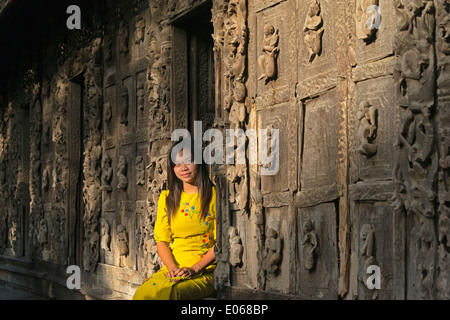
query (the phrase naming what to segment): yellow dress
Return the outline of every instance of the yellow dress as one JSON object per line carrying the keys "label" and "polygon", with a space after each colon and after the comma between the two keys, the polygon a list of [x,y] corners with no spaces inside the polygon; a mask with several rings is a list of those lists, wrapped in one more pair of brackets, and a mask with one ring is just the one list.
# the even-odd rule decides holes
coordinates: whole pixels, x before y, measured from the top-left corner
{"label": "yellow dress", "polygon": [[[181,192],[180,205],[175,215],[172,215],[170,225],[168,221],[166,206],[166,198],[169,191],[165,190],[161,194],[158,203],[157,219],[155,223],[154,233],[156,242],[164,242],[171,243],[170,247],[177,268],[186,267],[191,267],[203,257],[214,245],[216,241],[216,231],[215,188],[213,187],[212,197],[206,219],[202,220],[200,211],[201,201],[198,193],[190,194]],[[166,278],[168,271],[165,266],[145,281],[135,292],[133,300],[180,300],[201,299],[215,294],[214,283],[214,272],[216,264],[214,262],[199,274],[192,278],[182,277]]]}

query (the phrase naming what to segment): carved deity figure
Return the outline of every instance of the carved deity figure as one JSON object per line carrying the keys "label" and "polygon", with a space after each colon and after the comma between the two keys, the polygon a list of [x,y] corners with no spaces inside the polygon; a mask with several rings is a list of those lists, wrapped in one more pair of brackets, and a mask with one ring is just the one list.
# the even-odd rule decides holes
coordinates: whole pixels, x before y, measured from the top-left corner
{"label": "carved deity figure", "polygon": [[262,48],[263,54],[258,57],[258,64],[261,74],[258,79],[259,80],[266,78],[267,80],[274,79],[277,75],[277,61],[276,61],[279,51],[278,43],[279,39],[278,31],[273,26],[269,24],[264,24],[264,39],[262,44]]}
{"label": "carved deity figure", "polygon": [[105,218],[102,218],[101,221],[101,249],[102,249],[109,252],[111,251],[110,248],[111,237],[110,234],[110,228],[109,224]]}
{"label": "carved deity figure", "polygon": [[42,182],[41,186],[43,191],[47,192],[49,190],[50,182],[50,172],[51,170],[48,164],[44,169],[42,176]]}
{"label": "carved deity figure", "polygon": [[303,30],[305,34],[304,39],[305,44],[309,54],[308,62],[312,62],[316,56],[321,54],[322,48],[322,37],[324,30],[323,23],[323,19],[321,13],[320,5],[317,0],[313,0],[308,10],[304,25]]}
{"label": "carved deity figure", "polygon": [[228,235],[230,247],[230,254],[229,261],[232,266],[238,266],[240,265],[242,261],[243,247],[241,243],[241,239],[239,235],[236,227],[230,226],[232,227],[229,227]]}
{"label": "carved deity figure", "polygon": [[120,267],[124,266],[124,261],[123,261],[125,256],[128,255],[129,250],[128,245],[128,239],[126,229],[124,225],[120,224],[117,227],[117,243],[118,251],[120,255],[120,260],[119,265]]}
{"label": "carved deity figure", "polygon": [[145,104],[145,95],[144,84],[143,82],[139,84],[137,88],[137,105],[139,110],[144,110]]}
{"label": "carved deity figure", "polygon": [[361,39],[366,41],[373,37],[377,30],[377,21],[380,17],[377,8],[379,4],[379,0],[357,0],[356,9],[356,35],[358,39]]}
{"label": "carved deity figure", "polygon": [[129,50],[129,44],[128,46],[129,38],[129,30],[127,25],[123,22],[122,22],[119,29],[119,52],[125,54],[127,54]]}
{"label": "carved deity figure", "polygon": [[107,101],[109,102],[104,103],[104,120],[106,124],[109,124],[111,120],[112,116],[112,107],[111,102]]}
{"label": "carved deity figure", "polygon": [[145,173],[144,158],[141,156],[137,156],[135,161],[136,179],[136,184],[139,185],[144,185],[145,183]]}
{"label": "carved deity figure", "polygon": [[367,100],[361,102],[357,115],[357,120],[359,120],[359,125],[357,135],[359,142],[358,152],[366,157],[370,157],[374,155],[377,151],[377,145],[372,142],[376,138],[377,124],[377,109],[371,105]]}
{"label": "carved deity figure", "polygon": [[279,270],[279,266],[281,261],[281,257],[282,243],[281,239],[279,236],[277,231],[271,228],[269,228],[267,232],[264,251],[263,256],[263,269],[267,272],[274,274]]}
{"label": "carved deity figure", "polygon": [[122,190],[126,190],[128,186],[127,169],[127,160],[125,156],[124,155],[120,155],[118,165],[118,171],[117,176],[119,181],[118,184],[118,188]]}
{"label": "carved deity figure", "polygon": [[313,227],[312,220],[308,217],[303,227],[303,240],[302,238],[303,251],[304,267],[308,270],[313,270],[315,263],[315,252],[318,246],[318,242],[317,235]]}
{"label": "carved deity figure", "polygon": [[141,18],[137,20],[135,27],[136,27],[135,38],[135,43],[138,44],[144,41],[145,31],[146,21],[141,16]]}
{"label": "carved deity figure", "polygon": [[39,223],[38,234],[38,241],[41,245],[45,245],[43,244],[47,243],[48,235],[48,229],[46,220],[43,218],[42,218]]}
{"label": "carved deity figure", "polygon": [[364,283],[366,283],[368,276],[366,273],[367,268],[371,265],[377,264],[374,255],[374,231],[372,226],[368,224],[364,224],[361,229],[360,234],[360,253],[364,260],[364,266],[363,270],[364,278]]}
{"label": "carved deity figure", "polygon": [[128,124],[128,118],[129,102],[129,98],[128,89],[125,87],[124,87],[121,94],[120,102],[119,106],[120,108],[120,123],[126,125]]}
{"label": "carved deity figure", "polygon": [[244,103],[246,95],[246,89],[244,84],[240,82],[235,82],[234,93],[234,100],[232,106],[230,110],[229,118],[230,122],[234,123],[235,129],[242,128],[244,124],[246,117],[247,113],[246,112],[246,108]]}
{"label": "carved deity figure", "polygon": [[111,165],[111,158],[106,154],[104,154],[102,160],[102,172],[101,181],[102,185],[101,186],[101,190],[109,192],[112,191],[111,183],[113,175],[113,169]]}
{"label": "carved deity figure", "polygon": [[109,35],[105,35],[103,39],[102,48],[102,50],[105,62],[106,61],[110,61],[112,58],[112,43],[111,36]]}

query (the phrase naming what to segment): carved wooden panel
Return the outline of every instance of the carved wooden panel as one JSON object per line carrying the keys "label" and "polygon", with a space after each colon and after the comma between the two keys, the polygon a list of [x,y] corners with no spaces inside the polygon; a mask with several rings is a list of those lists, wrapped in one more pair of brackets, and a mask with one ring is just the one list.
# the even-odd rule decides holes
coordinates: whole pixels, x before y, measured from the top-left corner
{"label": "carved wooden panel", "polygon": [[265,232],[265,240],[262,247],[262,269],[265,275],[265,290],[289,293],[294,291],[294,275],[292,267],[294,263],[294,252],[295,244],[292,240],[295,233],[294,224],[295,226],[293,208],[289,206],[283,206],[275,208],[265,208],[266,215]]}
{"label": "carved wooden panel", "polygon": [[299,262],[297,270],[298,282],[297,287],[298,293],[316,299],[334,299],[337,295],[337,288],[339,272],[338,264],[337,233],[336,216],[337,214],[335,202],[320,204],[316,206],[299,209],[296,216],[297,230],[296,238],[297,240],[297,255]]}
{"label": "carved wooden panel", "polygon": [[300,99],[315,95],[336,85],[337,81],[336,47],[338,30],[343,27],[337,23],[338,18],[336,1],[330,0],[301,0],[298,6],[298,24],[297,28],[298,32],[298,77],[297,94]]}
{"label": "carved wooden panel", "polygon": [[[358,0],[355,14],[356,34],[357,32],[356,42],[356,59],[358,64],[360,64],[379,59],[391,55],[393,52],[393,41],[395,33],[395,28],[393,28],[396,22],[395,5],[393,1],[387,0],[367,1]],[[357,36],[359,35],[358,31],[364,28],[371,32],[363,36]],[[367,24],[373,27],[371,28],[367,28]]]}
{"label": "carved wooden panel", "polygon": [[293,37],[295,24],[291,22],[295,19],[295,7],[293,2],[282,2],[275,5],[256,12],[256,23],[250,26],[250,31],[255,40],[255,47],[250,58],[251,60],[249,69],[256,82],[255,87],[258,96],[257,100],[258,106],[262,107],[288,101],[290,97],[290,93],[292,81],[295,81],[296,71],[292,67],[296,62],[295,58],[296,56],[295,37]]}
{"label": "carved wooden panel", "polygon": [[[402,250],[403,241],[398,241],[404,237],[404,220],[398,220],[398,217],[394,214],[392,206],[388,203],[384,202],[356,202],[352,204],[352,208],[355,212],[353,225],[356,229],[352,236],[352,258],[357,264],[354,269],[351,279],[357,289],[353,294],[355,298],[367,300],[374,299],[401,299],[403,294],[401,288],[403,287],[405,274],[404,266],[401,260],[403,255]],[[380,271],[380,289],[369,289],[367,283],[368,279],[374,273],[367,270],[370,265],[378,266]],[[375,283],[371,279],[369,283]]]}
{"label": "carved wooden panel", "polygon": [[336,131],[336,96],[333,90],[319,97],[305,102],[304,136],[302,160],[301,165],[301,179],[300,186],[302,190],[331,185],[336,182],[336,146],[337,142]]}
{"label": "carved wooden panel", "polygon": [[357,154],[358,162],[359,179],[363,180],[370,179],[389,179],[392,175],[394,157],[392,149],[396,142],[396,137],[391,133],[397,130],[400,121],[398,113],[393,107],[394,103],[394,85],[391,77],[382,77],[356,83],[356,89],[355,122],[351,124],[354,142],[354,148],[351,152]]}
{"label": "carved wooden panel", "polygon": [[[290,104],[282,104],[269,109],[265,109],[258,112],[258,129],[267,129],[267,133],[266,149],[268,150],[267,157],[273,156],[278,163],[278,172],[272,175],[265,175],[261,176],[261,190],[263,193],[272,192],[280,192],[288,190],[290,185],[290,180],[296,180],[295,168],[289,167],[290,161],[294,161],[297,158],[295,148],[297,127],[293,126],[285,126],[293,118],[289,118],[292,108]],[[276,141],[272,150],[270,137],[272,129],[278,130],[278,141]],[[261,161],[261,152],[262,148],[258,148],[258,161]],[[263,137],[261,134],[258,138],[259,143],[263,143]],[[265,167],[270,167],[271,164],[265,164]]]}

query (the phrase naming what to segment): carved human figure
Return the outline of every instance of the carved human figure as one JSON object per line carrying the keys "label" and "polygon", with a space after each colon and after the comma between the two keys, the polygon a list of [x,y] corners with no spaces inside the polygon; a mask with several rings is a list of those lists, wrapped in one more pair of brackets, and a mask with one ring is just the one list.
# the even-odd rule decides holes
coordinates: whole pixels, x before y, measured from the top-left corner
{"label": "carved human figure", "polygon": [[127,169],[127,160],[125,156],[124,155],[120,155],[118,163],[118,171],[117,175],[118,179],[118,188],[122,190],[126,190],[128,186]]}
{"label": "carved human figure", "polygon": [[279,268],[279,265],[281,261],[281,256],[282,244],[281,239],[278,234],[277,231],[271,228],[268,228],[266,237],[263,261],[263,267],[266,272],[273,274],[277,272]]}
{"label": "carved human figure", "polygon": [[120,123],[126,125],[128,124],[128,119],[129,101],[129,97],[128,90],[125,86],[122,90],[120,101]]}
{"label": "carved human figure", "polygon": [[146,21],[141,16],[136,22],[136,26],[135,24],[136,29],[135,36],[135,43],[138,44],[144,41]]}
{"label": "carved human figure", "polygon": [[103,39],[102,49],[105,62],[106,61],[110,61],[112,58],[112,40],[110,35],[105,35]]}
{"label": "carved human figure", "polygon": [[262,48],[263,54],[258,57],[258,64],[261,74],[257,80],[268,79],[266,80],[274,79],[277,75],[277,62],[276,60],[278,56],[279,50],[278,44],[279,40],[278,30],[276,30],[273,26],[269,24],[264,24],[264,39],[262,43]]}
{"label": "carved human figure", "polygon": [[230,226],[232,227],[229,227],[228,235],[230,247],[230,254],[229,261],[232,266],[238,266],[240,265],[242,261],[243,247],[241,243],[241,239],[239,235],[236,227]]}
{"label": "carved human figure", "polygon": [[[370,224],[363,224],[360,231],[360,253],[362,258],[364,262],[363,264],[363,268],[360,275],[360,279],[366,284],[370,274],[367,274],[367,270],[370,265],[378,265],[378,263],[374,256],[374,249],[375,251],[374,242],[374,234],[375,232],[373,228]],[[361,276],[362,273],[362,278]]]}
{"label": "carved human figure", "polygon": [[120,53],[127,54],[129,50],[128,41],[129,43],[129,30],[127,25],[123,22],[122,21],[119,30],[119,51]]}
{"label": "carved human figure", "polygon": [[102,163],[101,190],[109,192],[112,191],[111,183],[113,175],[113,169],[111,165],[111,159],[107,154],[103,154]]}
{"label": "carved human figure", "polygon": [[320,5],[317,0],[313,0],[308,10],[303,29],[304,34],[305,32],[304,40],[306,47],[308,51],[309,57],[308,61],[312,62],[316,56],[321,54],[322,48],[322,37],[324,30],[323,23],[323,19],[321,13]]}
{"label": "carved human figure", "polygon": [[230,110],[229,118],[230,122],[234,123],[236,129],[241,128],[244,124],[246,117],[246,108],[244,103],[246,94],[246,89],[244,84],[236,81],[235,84],[233,98],[234,96],[234,100],[232,106]]}
{"label": "carved human figure", "polygon": [[109,101],[104,104],[104,119],[105,123],[109,124],[111,120],[112,116],[112,108],[111,101],[110,103]]}
{"label": "carved human figure", "polygon": [[377,145],[373,143],[374,139],[376,138],[377,126],[377,109],[373,106],[366,100],[365,100],[360,103],[359,109],[357,113],[357,120],[359,121],[357,135],[360,144],[357,150],[359,153],[367,157],[373,156],[377,151]]}
{"label": "carved human figure", "polygon": [[144,110],[145,104],[145,96],[144,83],[142,82],[138,85],[137,90],[137,105],[139,110]]}
{"label": "carved human figure", "polygon": [[110,252],[110,243],[111,239],[110,232],[110,228],[109,224],[105,218],[102,218],[101,221],[101,249],[106,250],[104,251]]}
{"label": "carved human figure", "polygon": [[312,221],[310,217],[308,216],[303,226],[303,240],[302,238],[303,251],[304,267],[308,270],[313,270],[315,263],[315,252],[318,246],[318,242],[317,235],[313,227]]}
{"label": "carved human figure", "polygon": [[117,227],[117,243],[118,251],[120,256],[120,260],[119,265],[120,267],[124,266],[124,257],[128,254],[129,250],[128,243],[128,239],[126,229],[124,225],[120,224]]}
{"label": "carved human figure", "polygon": [[46,220],[44,218],[40,218],[42,219],[39,222],[38,235],[38,239],[37,239],[40,244],[43,245],[48,242],[48,229]]}
{"label": "carved human figure", "polygon": [[139,185],[144,185],[145,183],[145,173],[144,158],[141,156],[137,156],[135,161],[136,179],[136,184]]}
{"label": "carved human figure", "polygon": [[355,14],[356,22],[356,35],[358,39],[361,39],[366,41],[372,38],[377,31],[377,27],[376,23],[381,15],[377,16],[378,12],[372,10],[376,10],[379,4],[379,0],[357,0],[356,7],[356,16]]}

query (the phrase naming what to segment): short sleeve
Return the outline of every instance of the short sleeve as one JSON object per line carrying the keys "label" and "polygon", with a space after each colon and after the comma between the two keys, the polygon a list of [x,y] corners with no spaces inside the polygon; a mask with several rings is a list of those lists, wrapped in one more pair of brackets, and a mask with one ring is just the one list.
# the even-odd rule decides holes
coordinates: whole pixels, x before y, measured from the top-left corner
{"label": "short sleeve", "polygon": [[154,237],[156,242],[168,242],[168,243],[172,242],[172,232],[168,220],[166,205],[166,199],[168,192],[167,190],[162,191],[158,201],[157,216],[154,229]]}

